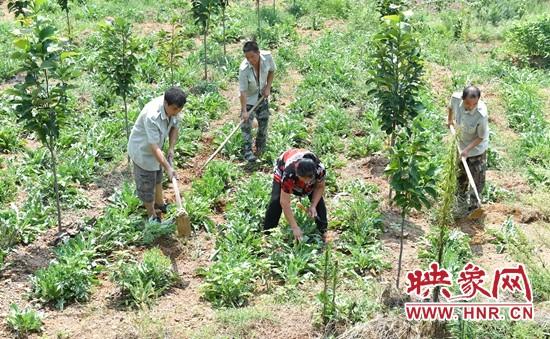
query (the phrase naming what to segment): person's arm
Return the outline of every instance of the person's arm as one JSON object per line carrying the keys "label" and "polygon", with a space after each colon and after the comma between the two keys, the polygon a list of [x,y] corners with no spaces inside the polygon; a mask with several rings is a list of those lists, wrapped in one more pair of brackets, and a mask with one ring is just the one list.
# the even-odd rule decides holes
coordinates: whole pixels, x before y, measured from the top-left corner
{"label": "person's arm", "polygon": [[285,217],[291,228],[296,239],[296,240],[300,240],[302,236],[302,231],[298,225],[293,212],[291,208],[291,195],[281,190],[280,201],[281,206]]}
{"label": "person's arm", "polygon": [[179,129],[176,127],[172,127],[169,132],[169,138],[168,157],[168,161],[173,161],[175,145],[176,145],[179,135]]}
{"label": "person's arm", "polygon": [[323,196],[325,191],[325,181],[323,180],[315,185],[314,192],[313,190],[313,195],[310,207],[308,210],[308,215],[313,218],[317,217],[317,214],[316,209],[319,202]]}
{"label": "person's arm", "polygon": [[174,175],[175,177],[175,174],[172,168],[166,159],[160,147],[156,144],[150,144],[150,147],[153,154],[155,158],[161,165],[165,170],[167,173],[169,179],[171,180]]}
{"label": "person's arm", "polygon": [[247,98],[248,84],[248,80],[246,74],[246,69],[243,69],[241,65],[241,69],[239,71],[239,87],[240,95],[241,113],[241,117],[243,121],[249,120],[248,119],[249,115],[247,109]]}
{"label": "person's arm", "polygon": [[451,125],[454,125],[453,114],[453,109],[450,107],[448,107],[447,110],[448,110],[447,121],[447,125],[448,129]]}
{"label": "person's arm", "polygon": [[483,141],[483,138],[478,137],[470,143],[461,153],[461,157],[467,158],[470,151],[477,146]]}
{"label": "person's arm", "polygon": [[268,98],[270,95],[273,81],[274,77],[274,71],[269,71],[268,73],[266,86],[264,88],[262,95],[266,98]]}
{"label": "person's arm", "polygon": [[248,120],[249,116],[249,114],[247,110],[247,97],[246,92],[242,91],[240,93],[241,115],[241,117],[243,121],[244,121]]}
{"label": "person's arm", "polygon": [[171,180],[174,175],[174,173],[171,167],[166,160],[162,151],[158,144],[161,140],[161,136],[159,128],[154,119],[150,117],[146,117],[144,122],[144,126],[147,137],[147,143],[148,143],[152,153],[155,158],[159,163],[166,171],[170,180]]}

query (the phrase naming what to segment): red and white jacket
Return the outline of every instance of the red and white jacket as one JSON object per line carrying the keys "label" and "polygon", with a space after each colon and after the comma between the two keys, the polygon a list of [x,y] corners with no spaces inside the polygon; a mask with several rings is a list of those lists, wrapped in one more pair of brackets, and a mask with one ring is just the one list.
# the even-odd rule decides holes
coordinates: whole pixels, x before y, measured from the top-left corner
{"label": "red and white jacket", "polygon": [[[324,165],[320,161],[312,152],[304,149],[289,149],[280,155],[277,160],[274,172],[274,181],[280,184],[283,191],[287,193],[302,196],[310,195],[313,191],[316,184],[325,180],[326,172]],[[313,160],[317,166],[315,175],[311,183],[307,184],[300,180],[297,174],[297,168],[299,161],[307,158]]]}

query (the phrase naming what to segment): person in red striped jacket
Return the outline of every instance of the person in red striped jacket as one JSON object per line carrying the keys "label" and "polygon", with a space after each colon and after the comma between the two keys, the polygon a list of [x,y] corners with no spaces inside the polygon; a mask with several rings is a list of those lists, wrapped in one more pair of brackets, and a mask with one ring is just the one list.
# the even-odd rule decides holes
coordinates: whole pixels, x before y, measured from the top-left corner
{"label": "person in red striped jacket", "polygon": [[324,200],[326,170],[318,158],[310,151],[303,149],[289,149],[280,155],[275,165],[271,199],[266,214],[264,224],[264,230],[272,229],[278,225],[281,213],[283,213],[291,228],[296,240],[301,240],[303,233],[297,222],[291,207],[291,195],[302,197],[307,196],[311,202],[311,206],[307,210],[308,215],[315,220],[318,229],[322,235],[325,242],[328,223],[327,218],[327,212]]}

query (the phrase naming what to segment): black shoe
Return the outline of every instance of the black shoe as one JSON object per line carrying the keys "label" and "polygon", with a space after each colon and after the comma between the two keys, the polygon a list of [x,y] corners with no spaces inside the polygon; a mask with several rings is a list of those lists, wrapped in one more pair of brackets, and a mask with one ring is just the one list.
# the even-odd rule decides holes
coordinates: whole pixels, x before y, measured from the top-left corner
{"label": "black shoe", "polygon": [[167,210],[168,204],[164,203],[165,204],[159,205],[155,204],[154,207],[156,210],[160,210],[162,213],[166,214],[167,212]]}
{"label": "black shoe", "polygon": [[148,222],[151,223],[161,223],[162,221],[160,216],[156,216],[154,217],[149,217]]}
{"label": "black shoe", "polygon": [[247,160],[249,162],[255,162],[257,161],[257,157],[251,152],[245,155],[245,160]]}

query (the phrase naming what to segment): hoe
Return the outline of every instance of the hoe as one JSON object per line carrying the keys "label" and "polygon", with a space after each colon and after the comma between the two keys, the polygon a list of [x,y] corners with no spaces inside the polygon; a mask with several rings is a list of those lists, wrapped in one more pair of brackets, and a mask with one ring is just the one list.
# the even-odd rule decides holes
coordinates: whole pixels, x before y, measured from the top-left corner
{"label": "hoe", "polygon": [[[481,205],[481,200],[477,188],[470,170],[465,157],[461,157],[461,160],[469,181],[470,186],[474,191],[479,207],[468,214],[467,219],[473,220],[480,219],[485,213]],[[451,134],[454,136],[456,135],[456,131],[452,125],[450,125]],[[461,150],[459,144],[457,144],[457,148],[460,156]]]}

